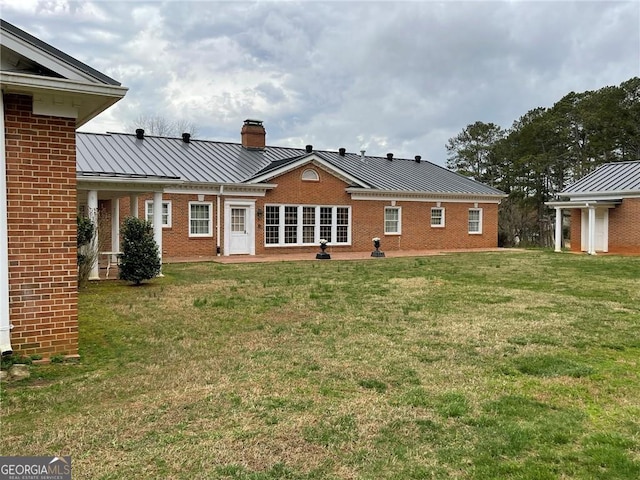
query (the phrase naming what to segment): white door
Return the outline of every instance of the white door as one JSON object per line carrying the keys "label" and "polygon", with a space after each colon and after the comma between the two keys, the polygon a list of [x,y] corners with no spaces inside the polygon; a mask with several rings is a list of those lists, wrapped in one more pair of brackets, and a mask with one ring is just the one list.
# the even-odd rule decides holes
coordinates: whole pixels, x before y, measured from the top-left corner
{"label": "white door", "polygon": [[230,237],[229,254],[250,254],[250,238],[248,226],[248,208],[244,207],[232,206],[230,209]]}
{"label": "white door", "polygon": [[595,236],[595,251],[608,252],[608,209],[596,209]]}
{"label": "white door", "polygon": [[[600,208],[595,210],[595,251],[608,252],[608,214],[609,212],[607,208]],[[581,220],[581,251],[588,251],[589,221],[588,209],[582,209]]]}

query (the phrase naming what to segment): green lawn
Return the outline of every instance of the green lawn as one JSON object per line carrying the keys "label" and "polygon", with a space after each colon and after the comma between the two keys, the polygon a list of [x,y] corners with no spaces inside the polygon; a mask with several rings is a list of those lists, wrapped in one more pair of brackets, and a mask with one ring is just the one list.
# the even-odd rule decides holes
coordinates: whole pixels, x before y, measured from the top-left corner
{"label": "green lawn", "polygon": [[31,380],[2,387],[0,452],[4,455],[72,455],[74,479],[421,479],[425,478],[516,479],[640,479],[640,257],[589,256],[534,251],[521,253],[483,253],[414,258],[223,265],[213,263],[165,265],[165,277],[136,288],[116,281],[91,284],[80,296],[81,363],[32,367]]}

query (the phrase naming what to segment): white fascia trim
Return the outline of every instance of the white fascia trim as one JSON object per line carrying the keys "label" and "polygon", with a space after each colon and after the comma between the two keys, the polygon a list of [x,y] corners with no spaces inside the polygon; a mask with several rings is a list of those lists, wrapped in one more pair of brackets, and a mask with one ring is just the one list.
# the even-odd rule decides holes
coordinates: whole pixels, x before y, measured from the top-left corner
{"label": "white fascia trim", "polygon": [[319,167],[333,175],[344,180],[349,183],[359,185],[364,188],[368,188],[370,186],[359,179],[349,174],[329,163],[317,156],[312,154],[275,170],[269,172],[253,179],[248,183],[253,184],[266,181],[298,168],[307,164],[313,164]]}
{"label": "white fascia trim", "polygon": [[103,84],[89,83],[62,78],[44,77],[12,72],[0,72],[0,82],[5,91],[18,93],[22,91],[32,92],[35,91],[54,91],[60,93],[94,95],[108,97],[113,97],[117,99],[123,98],[128,90],[127,87]]}
{"label": "white fascia trim", "polygon": [[67,62],[22,39],[15,36],[8,31],[2,30],[2,41],[3,45],[22,56],[51,70],[67,78],[83,81],[89,81],[93,82],[100,81],[91,75],[74,67]]}
{"label": "white fascia trim", "polygon": [[355,188],[347,188],[346,192],[350,194],[353,200],[369,200],[382,201],[391,199],[401,201],[429,202],[434,203],[440,201],[445,201],[449,203],[465,203],[474,202],[492,204],[499,204],[503,198],[508,196],[503,194],[497,195],[486,195],[486,196],[467,194],[441,194],[430,192],[413,192],[401,191],[379,190],[369,190],[365,191]]}
{"label": "white fascia trim", "polygon": [[159,179],[151,179],[143,178],[139,179],[131,178],[102,178],[98,179],[94,177],[90,178],[78,176],[77,179],[77,190],[115,191],[119,192],[136,193],[147,193],[153,191],[165,191],[166,185],[174,185],[180,181],[172,180],[163,181]]}
{"label": "white fascia trim", "polygon": [[276,188],[278,184],[206,184],[186,183],[178,187],[171,187],[164,189],[165,193],[172,194],[186,194],[227,195],[249,197],[264,197],[267,191]]}
{"label": "white fascia trim", "polygon": [[569,197],[570,200],[582,201],[605,200],[613,200],[611,199],[619,200],[623,198],[640,198],[640,191],[616,191],[614,192],[597,192],[579,193],[561,194],[560,197]]}
{"label": "white fascia trim", "polygon": [[553,201],[545,202],[545,206],[546,205],[553,208],[565,208],[569,209],[574,208],[586,208],[590,206],[604,207],[609,208],[614,208],[622,202],[618,200],[619,201],[605,200],[606,201],[589,199],[589,200],[561,201]]}

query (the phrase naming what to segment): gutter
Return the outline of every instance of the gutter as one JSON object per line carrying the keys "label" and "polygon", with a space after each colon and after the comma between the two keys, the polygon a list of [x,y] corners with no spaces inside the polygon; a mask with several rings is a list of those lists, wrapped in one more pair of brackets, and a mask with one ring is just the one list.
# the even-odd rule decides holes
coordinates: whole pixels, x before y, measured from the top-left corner
{"label": "gutter", "polygon": [[5,119],[3,92],[0,91],[0,301],[0,353],[3,355],[11,355],[13,351],[10,340],[10,332],[13,327],[10,322],[9,313],[9,279],[8,230],[7,195],[6,170],[6,155],[5,130],[4,117]]}

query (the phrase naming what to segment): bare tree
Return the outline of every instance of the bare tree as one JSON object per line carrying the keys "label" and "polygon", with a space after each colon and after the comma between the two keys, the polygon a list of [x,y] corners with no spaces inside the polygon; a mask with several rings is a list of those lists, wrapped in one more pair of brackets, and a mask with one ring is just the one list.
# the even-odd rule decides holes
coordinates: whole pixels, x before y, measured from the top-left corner
{"label": "bare tree", "polygon": [[133,123],[129,125],[129,130],[134,131],[139,128],[144,129],[147,134],[157,136],[167,136],[178,137],[185,133],[189,133],[193,139],[198,135],[198,131],[196,125],[192,122],[182,119],[177,119],[171,120],[166,117],[159,115],[152,115],[140,114]]}

